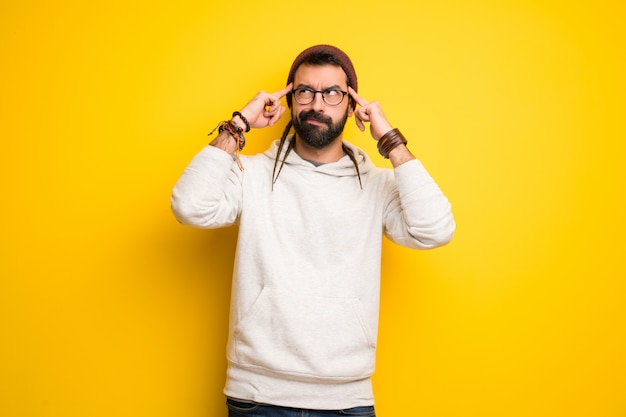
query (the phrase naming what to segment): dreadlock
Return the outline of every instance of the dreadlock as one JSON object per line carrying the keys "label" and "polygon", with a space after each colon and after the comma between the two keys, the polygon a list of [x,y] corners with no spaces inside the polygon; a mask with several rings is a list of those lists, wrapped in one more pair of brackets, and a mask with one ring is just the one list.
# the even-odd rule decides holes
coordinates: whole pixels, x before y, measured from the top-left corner
{"label": "dreadlock", "polygon": [[349,148],[342,141],[342,148],[345,154],[347,154],[353,163],[355,167],[357,174],[361,190],[363,189],[362,184],[360,173],[357,161],[353,151]]}
{"label": "dreadlock", "polygon": [[273,192],[273,187],[276,182],[285,162],[286,158],[293,148],[295,141],[294,137],[290,142],[280,165],[278,172],[276,172],[280,155],[284,146],[287,136],[293,124],[291,119],[286,126],[285,130],[284,130],[279,143],[274,165],[272,177],[272,190]]}
{"label": "dreadlock", "polygon": [[[295,135],[291,138],[279,167],[279,159],[288,135],[293,124],[291,119],[286,126],[281,137],[275,159],[272,176],[272,190],[273,192],[273,187],[277,180],[281,172],[287,158],[294,146],[295,142]],[[363,189],[358,163],[354,154],[353,150],[352,150],[342,142],[342,148],[344,152],[350,159],[353,163],[355,167],[359,182],[360,188]]]}

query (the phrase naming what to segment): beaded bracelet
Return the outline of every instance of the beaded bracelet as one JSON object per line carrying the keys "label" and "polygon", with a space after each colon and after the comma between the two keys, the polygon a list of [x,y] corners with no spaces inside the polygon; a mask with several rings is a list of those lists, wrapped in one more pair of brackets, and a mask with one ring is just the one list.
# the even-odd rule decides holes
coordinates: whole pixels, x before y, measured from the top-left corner
{"label": "beaded bracelet", "polygon": [[239,116],[246,126],[245,133],[249,132],[251,128],[250,124],[246,118],[238,111],[234,111],[236,112],[233,112],[232,117]]}
{"label": "beaded bracelet", "polygon": [[395,148],[400,145],[406,145],[407,141],[397,128],[394,128],[389,131],[379,139],[377,145],[379,152],[384,158],[389,159],[389,153]]}

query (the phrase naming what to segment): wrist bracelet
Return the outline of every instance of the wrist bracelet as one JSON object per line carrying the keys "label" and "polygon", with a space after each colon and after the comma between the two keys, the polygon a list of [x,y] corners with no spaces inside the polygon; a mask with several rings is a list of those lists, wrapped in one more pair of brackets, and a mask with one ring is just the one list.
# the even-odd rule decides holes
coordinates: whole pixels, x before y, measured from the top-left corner
{"label": "wrist bracelet", "polygon": [[232,119],[227,121],[222,121],[209,133],[209,137],[217,128],[219,135],[225,131],[237,142],[237,146],[235,150],[235,159],[237,164],[241,171],[244,169],[239,157],[239,153],[245,146],[246,142],[245,138],[243,134],[243,128],[239,127]]}
{"label": "wrist bracelet", "polygon": [[249,132],[251,128],[250,124],[246,118],[238,111],[234,111],[236,112],[233,112],[232,117],[239,116],[246,126],[245,133]]}
{"label": "wrist bracelet", "polygon": [[406,145],[407,141],[397,128],[394,128],[389,131],[378,140],[377,147],[380,153],[384,158],[389,159],[389,153],[395,148],[400,145]]}
{"label": "wrist bracelet", "polygon": [[245,147],[245,138],[243,134],[243,129],[239,127],[231,120],[222,125],[220,129],[220,133],[225,129],[237,142],[238,149],[241,150]]}

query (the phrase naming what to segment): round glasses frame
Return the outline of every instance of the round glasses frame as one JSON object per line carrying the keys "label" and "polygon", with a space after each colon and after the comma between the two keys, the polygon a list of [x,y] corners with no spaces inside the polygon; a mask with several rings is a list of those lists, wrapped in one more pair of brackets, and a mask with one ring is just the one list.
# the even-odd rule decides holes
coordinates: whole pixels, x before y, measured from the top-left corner
{"label": "round glasses frame", "polygon": [[[337,89],[318,90],[314,90],[309,88],[297,88],[292,90],[292,93],[296,102],[302,105],[308,105],[314,101],[317,93],[320,93],[324,102],[330,106],[336,106],[342,103],[344,99],[348,92]],[[306,97],[302,98],[302,93],[309,93],[311,94],[310,98]],[[339,98],[339,101],[335,102],[333,101]],[[340,96],[336,95],[340,92]],[[328,97],[327,94],[332,94]]]}

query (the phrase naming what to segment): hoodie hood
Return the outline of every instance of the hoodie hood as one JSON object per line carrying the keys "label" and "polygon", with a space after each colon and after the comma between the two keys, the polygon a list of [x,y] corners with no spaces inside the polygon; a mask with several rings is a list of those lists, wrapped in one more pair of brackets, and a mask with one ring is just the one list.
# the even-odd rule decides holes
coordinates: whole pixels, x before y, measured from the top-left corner
{"label": "hoodie hood", "polygon": [[[348,155],[345,155],[336,162],[327,163],[317,166],[302,158],[292,149],[285,161],[285,165],[300,166],[304,168],[313,170],[335,176],[357,176],[357,172],[354,164]],[[367,155],[363,150],[347,141],[343,139],[343,144],[352,151],[358,165],[360,174],[363,175],[367,173],[375,167]],[[280,141],[276,139],[263,154],[267,157],[275,161]],[[286,152],[289,144],[295,138],[292,136],[287,138],[283,147],[280,158],[279,165]]]}

